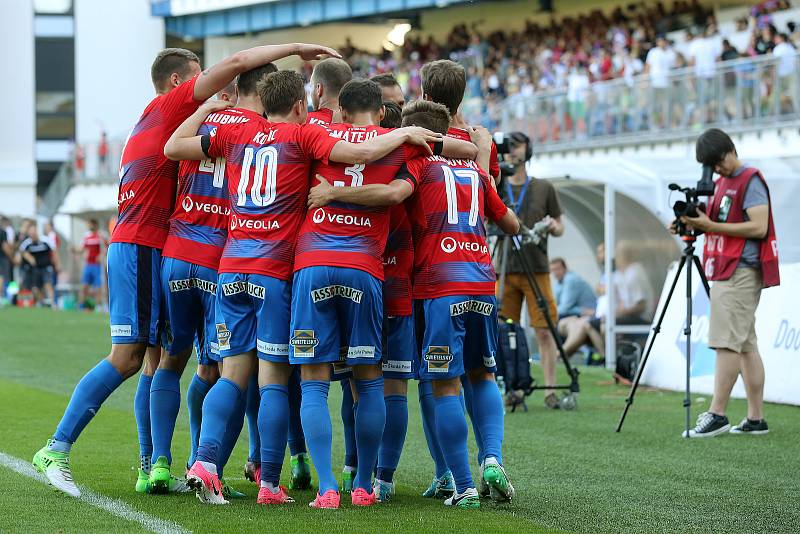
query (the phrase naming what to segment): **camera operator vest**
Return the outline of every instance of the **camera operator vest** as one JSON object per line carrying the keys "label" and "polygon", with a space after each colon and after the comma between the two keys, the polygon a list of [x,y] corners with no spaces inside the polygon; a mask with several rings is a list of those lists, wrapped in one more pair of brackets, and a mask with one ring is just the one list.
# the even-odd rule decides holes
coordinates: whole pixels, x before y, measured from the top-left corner
{"label": "camera operator vest", "polygon": [[[769,200],[769,190],[765,181],[757,169],[749,167],[734,178],[720,177],[715,186],[715,192],[708,215],[712,221],[731,223],[745,222],[744,198],[748,185],[753,177],[761,180],[767,190],[767,195]],[[708,280],[726,280],[732,277],[740,261],[747,239],[718,233],[705,233],[704,270]],[[777,245],[770,200],[767,235],[761,240],[759,258],[764,288],[779,285],[780,281],[778,264]]]}

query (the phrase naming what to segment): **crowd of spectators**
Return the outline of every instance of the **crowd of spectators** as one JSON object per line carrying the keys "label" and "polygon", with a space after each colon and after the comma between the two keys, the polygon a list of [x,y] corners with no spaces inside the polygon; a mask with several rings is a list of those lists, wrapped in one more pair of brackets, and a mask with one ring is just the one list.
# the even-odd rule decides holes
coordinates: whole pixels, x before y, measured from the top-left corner
{"label": "crowd of spectators", "polygon": [[35,305],[50,306],[54,301],[55,293],[54,289],[60,264],[57,252],[60,244],[58,236],[49,222],[45,223],[40,232],[38,223],[32,219],[22,219],[17,231],[9,218],[0,215],[0,306],[8,304],[10,300],[16,300],[19,305]]}

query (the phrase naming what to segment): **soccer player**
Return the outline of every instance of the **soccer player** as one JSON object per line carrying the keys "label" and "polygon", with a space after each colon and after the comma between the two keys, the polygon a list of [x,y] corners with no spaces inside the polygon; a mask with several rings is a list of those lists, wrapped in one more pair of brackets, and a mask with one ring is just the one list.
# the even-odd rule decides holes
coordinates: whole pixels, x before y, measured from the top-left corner
{"label": "soccer player", "polygon": [[[442,450],[456,483],[456,491],[444,504],[468,508],[479,507],[480,501],[470,473],[467,449],[467,427],[460,399],[462,374],[468,374],[474,393],[474,417],[481,432],[485,451],[483,477],[487,480],[497,501],[511,500],[514,491],[502,466],[503,405],[494,379],[497,318],[494,292],[495,276],[485,238],[484,213],[508,233],[518,233],[519,223],[514,213],[503,204],[483,168],[489,164],[491,137],[483,128],[472,132],[481,152],[477,162],[432,156],[412,160],[389,185],[374,184],[356,188],[335,188],[323,180],[311,191],[309,200],[312,211],[333,201],[375,206],[399,204],[414,193],[408,208],[414,236],[414,298],[422,300],[425,322],[420,376],[432,381],[436,405],[436,430],[440,442],[448,445]],[[403,124],[424,125],[438,132],[446,132],[449,116],[441,105],[421,101],[405,106]]]}
{"label": "soccer player", "polygon": [[389,73],[384,73],[373,76],[371,80],[375,82],[380,86],[382,94],[382,100],[385,101],[392,102],[402,109],[405,104],[405,98],[401,87],[399,83],[393,75]]}
{"label": "soccer player", "polygon": [[[150,475],[151,492],[164,493],[170,486],[171,442],[180,405],[180,377],[192,352],[193,342],[197,339],[198,368],[187,393],[189,409],[191,451],[188,466],[193,464],[199,437],[203,399],[218,377],[215,308],[218,266],[227,235],[228,219],[230,212],[225,174],[225,160],[208,158],[202,161],[182,161],[179,168],[178,193],[162,255],[161,282],[166,315],[162,343],[163,349],[158,369],[154,375],[150,391],[150,405],[153,448],[153,464]],[[277,69],[271,62],[243,73],[217,95],[219,102],[233,102],[237,107],[260,115],[264,110],[256,89],[257,82]],[[218,468],[221,472],[239,435],[244,417],[234,417],[227,433]],[[199,136],[208,133],[220,125],[239,118],[239,113],[222,110],[208,116],[197,132]],[[223,483],[223,492],[227,497],[239,493]]]}
{"label": "soccer player", "polygon": [[79,299],[81,307],[89,309],[100,304],[101,298],[102,277],[101,272],[102,254],[107,242],[98,232],[99,226],[97,219],[89,219],[88,224],[88,230],[82,240],[81,246],[74,249],[75,254],[85,254],[84,263],[81,279],[81,285]]}
{"label": "soccer player", "polygon": [[69,455],[72,445],[108,396],[126,379],[132,376],[141,368],[147,351],[148,373],[142,373],[134,405],[140,442],[141,473],[137,485],[145,489],[151,464],[152,444],[150,437],[149,388],[160,354],[157,344],[161,287],[159,277],[161,250],[168,233],[168,220],[173,207],[178,164],[165,158],[163,152],[164,143],[177,126],[206,100],[229,83],[240,73],[289,55],[297,54],[304,59],[315,59],[321,54],[337,54],[332,49],[315,45],[288,44],[257,47],[235,53],[201,74],[199,60],[195,54],[185,49],[168,48],[158,54],[150,71],[157,95],[145,109],[124,147],[120,165],[119,214],[108,251],[108,267],[112,345],[110,354],[84,376],[75,388],[69,404],[51,440],[34,456],[33,463],[57,489],[76,497],[80,495],[69,466]]}
{"label": "soccer player", "polygon": [[307,123],[326,126],[332,123],[342,122],[339,110],[339,95],[343,86],[352,79],[352,70],[347,62],[338,58],[328,58],[319,62],[312,71],[311,80],[312,93],[311,98],[314,111],[307,113]]}
{"label": "soccer player", "polygon": [[248,378],[257,356],[261,401],[258,424],[261,440],[261,487],[258,498],[260,505],[294,502],[279,482],[288,431],[289,404],[287,387],[291,369],[289,365],[289,314],[291,299],[290,279],[297,231],[304,215],[311,165],[314,160],[335,161],[357,165],[383,157],[406,141],[422,144],[437,137],[422,129],[402,129],[361,144],[352,144],[333,136],[322,126],[305,124],[307,113],[303,80],[295,71],[282,71],[270,74],[258,89],[268,119],[241,110],[241,119],[218,127],[213,135],[193,136],[204,117],[197,112],[177,130],[165,147],[168,157],[178,159],[225,158],[231,213],[228,237],[219,267],[216,326],[220,355],[223,359],[222,376],[208,393],[203,406],[203,416],[197,460],[187,474],[187,479],[195,488],[201,501],[216,504],[228,503],[221,495],[216,463],[226,428],[247,387]]}

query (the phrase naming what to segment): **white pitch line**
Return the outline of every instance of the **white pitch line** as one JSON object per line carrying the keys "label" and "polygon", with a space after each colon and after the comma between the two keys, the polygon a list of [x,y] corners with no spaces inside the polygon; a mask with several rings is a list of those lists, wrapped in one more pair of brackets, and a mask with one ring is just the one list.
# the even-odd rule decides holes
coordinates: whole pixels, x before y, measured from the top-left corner
{"label": "white pitch line", "polygon": [[[190,534],[192,532],[175,523],[152,516],[137,510],[120,500],[109,498],[94,492],[83,486],[79,486],[81,493],[79,499],[95,507],[106,511],[116,516],[126,520],[138,523],[148,530],[157,534]],[[30,463],[18,458],[0,452],[0,465],[44,484],[48,484],[46,477],[39,473]]]}

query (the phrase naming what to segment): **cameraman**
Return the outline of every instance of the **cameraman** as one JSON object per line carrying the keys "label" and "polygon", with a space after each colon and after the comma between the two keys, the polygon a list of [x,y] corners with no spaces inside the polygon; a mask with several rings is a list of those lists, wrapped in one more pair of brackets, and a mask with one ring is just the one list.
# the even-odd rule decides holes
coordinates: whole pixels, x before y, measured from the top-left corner
{"label": "cameraman", "polygon": [[[508,152],[505,156],[505,177],[498,190],[505,203],[513,209],[524,226],[531,229],[541,222],[541,240],[538,245],[531,242],[524,243],[522,251],[546,300],[550,317],[555,326],[558,318],[557,308],[551,287],[547,249],[547,239],[548,235],[559,236],[563,234],[564,226],[561,220],[562,211],[555,189],[550,182],[529,177],[525,166],[532,154],[532,146],[529,138],[521,132],[514,132],[508,135]],[[555,386],[555,367],[557,352],[555,341],[547,327],[546,320],[536,303],[535,294],[526,277],[522,264],[507,239],[504,245],[508,250],[500,249],[506,260],[506,273],[503,286],[498,288],[501,295],[501,311],[503,316],[519,323],[523,298],[526,300],[531,324],[534,328],[540,352],[545,386]],[[553,410],[559,408],[559,401],[554,390],[545,390],[545,405]]]}
{"label": "cameraman", "polygon": [[[699,210],[697,217],[681,217],[682,221],[694,230],[705,232],[704,270],[709,280],[714,281],[710,296],[709,347],[716,350],[715,382],[713,399],[708,412],[700,414],[695,428],[689,431],[690,437],[712,437],[725,432],[754,435],[767,434],[768,427],[763,415],[764,367],[758,350],[755,327],[755,314],[762,288],[779,285],[777,246],[767,183],[759,171],[739,161],[736,149],[730,137],[720,129],[710,129],[701,135],[696,144],[696,160],[720,175],[707,214]],[[743,377],[748,403],[747,417],[738,425],[732,428],[725,414],[730,394],[739,374]]]}

